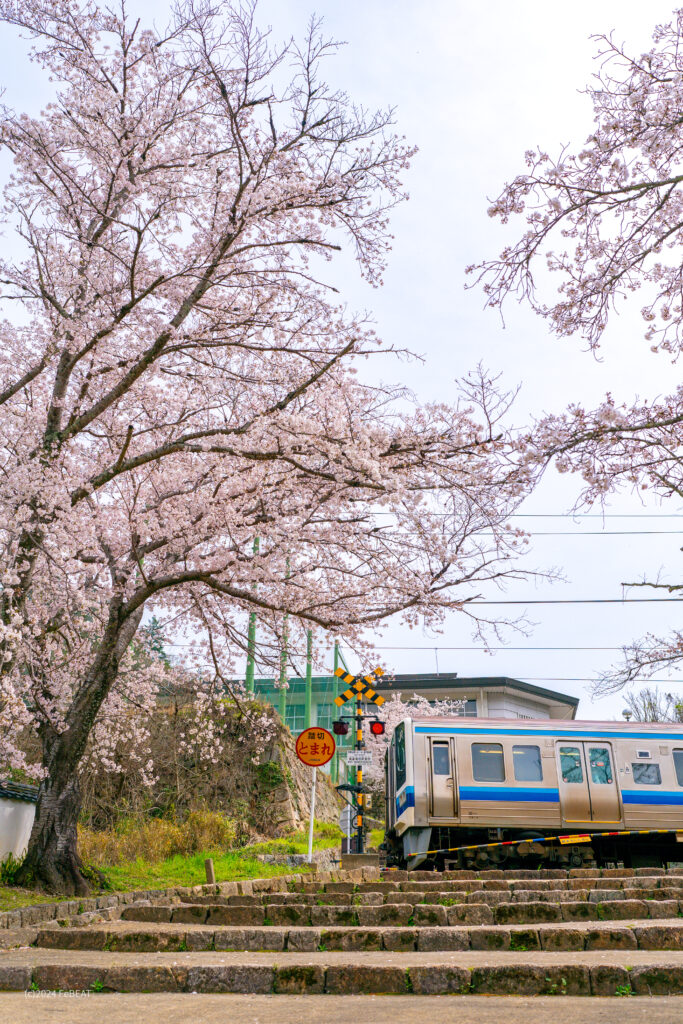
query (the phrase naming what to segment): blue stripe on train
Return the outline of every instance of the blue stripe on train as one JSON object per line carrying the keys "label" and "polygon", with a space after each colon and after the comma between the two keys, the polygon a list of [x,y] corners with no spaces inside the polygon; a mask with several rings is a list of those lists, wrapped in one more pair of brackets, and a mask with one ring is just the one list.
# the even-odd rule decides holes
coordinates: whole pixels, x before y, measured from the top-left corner
{"label": "blue stripe on train", "polygon": [[[460,801],[507,801],[559,803],[559,791],[553,788],[465,786],[459,788]],[[683,805],[683,792],[663,791],[622,790],[622,799],[625,804],[656,805]],[[396,798],[396,814],[398,818],[408,809],[415,806],[415,795],[413,787],[406,787]]]}
{"label": "blue stripe on train", "polygon": [[670,805],[683,805],[683,792],[666,791],[621,790],[623,802],[629,804],[651,804]]}
{"label": "blue stripe on train", "polygon": [[529,738],[533,736],[545,736],[554,737],[570,744],[573,739],[591,739],[597,742],[601,739],[609,738],[626,739],[640,739],[653,741],[672,740],[683,742],[683,729],[677,732],[656,732],[614,731],[597,728],[590,730],[563,730],[557,727],[553,729],[531,729],[488,727],[429,726],[415,726],[415,732],[422,734],[441,734],[481,736],[523,736]]}
{"label": "blue stripe on train", "polygon": [[414,787],[408,785],[396,798],[396,816],[399,817],[409,808],[415,806]]}
{"label": "blue stripe on train", "polygon": [[550,802],[555,803],[559,802],[559,791],[555,788],[508,787],[502,786],[491,787],[477,786],[461,786],[459,789],[460,799],[468,801],[477,800],[492,801]]}

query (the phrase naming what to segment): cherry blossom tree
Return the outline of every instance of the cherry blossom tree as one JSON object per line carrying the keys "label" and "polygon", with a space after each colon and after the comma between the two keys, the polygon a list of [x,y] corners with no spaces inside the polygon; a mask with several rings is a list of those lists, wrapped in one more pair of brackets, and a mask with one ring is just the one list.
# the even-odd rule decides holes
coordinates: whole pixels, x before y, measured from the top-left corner
{"label": "cherry blossom tree", "polygon": [[[676,361],[683,350],[683,185],[679,157],[683,134],[680,111],[683,82],[683,9],[674,12],[673,22],[656,27],[650,51],[633,56],[607,36],[597,36],[599,69],[587,91],[593,103],[594,122],[591,133],[576,153],[566,148],[555,158],[540,150],[526,152],[526,172],[507,184],[488,212],[504,224],[524,216],[527,229],[496,258],[469,269],[483,286],[488,306],[499,308],[510,295],[528,304],[558,337],[579,335],[593,351],[598,350],[604,332],[628,298],[639,292],[645,340],[653,352],[664,353]],[[683,496],[680,450],[683,439],[683,388],[677,387],[669,396],[652,401],[618,402],[610,395],[593,411],[574,403],[564,414],[544,417],[528,440],[529,457],[545,464],[553,459],[559,471],[579,473],[584,483],[580,503],[600,503],[619,490],[647,491],[660,499]],[[683,631],[667,637],[647,637],[626,647],[624,664],[603,676],[597,686],[598,693],[618,689],[633,679],[683,660]],[[682,585],[657,578],[625,583],[677,591]]]}
{"label": "cherry blossom tree", "polygon": [[17,241],[0,262],[3,306],[0,401],[0,484],[1,601],[0,752],[6,764],[21,763],[20,729],[35,730],[41,743],[40,790],[34,827],[18,881],[68,893],[88,890],[76,846],[80,768],[86,755],[114,759],[124,720],[130,747],[136,711],[151,708],[166,667],[135,660],[145,611],[156,614],[187,642],[187,677],[211,683],[198,691],[198,707],[228,687],[246,647],[247,614],[257,612],[263,657],[280,646],[285,622],[293,658],[311,626],[361,644],[364,629],[393,615],[438,627],[448,609],[462,610],[480,633],[489,625],[470,604],[485,584],[499,585],[520,574],[514,559],[525,541],[505,520],[534,482],[535,467],[504,426],[511,399],[483,372],[462,381],[457,402],[420,407],[404,389],[363,384],[357,369],[379,344],[369,324],[340,305],[324,279],[327,261],[343,246],[350,246],[362,275],[379,285],[389,243],[388,214],[404,196],[400,179],[413,152],[393,132],[390,113],[367,114],[321,79],[323,62],[335,51],[314,20],[303,40],[278,47],[254,25],[254,8],[181,0],[166,34],[146,28],[126,10],[67,0],[0,1],[0,18],[34,38],[33,60],[54,82],[54,99],[37,118],[5,109],[1,140],[15,164],[5,190],[5,228]]}

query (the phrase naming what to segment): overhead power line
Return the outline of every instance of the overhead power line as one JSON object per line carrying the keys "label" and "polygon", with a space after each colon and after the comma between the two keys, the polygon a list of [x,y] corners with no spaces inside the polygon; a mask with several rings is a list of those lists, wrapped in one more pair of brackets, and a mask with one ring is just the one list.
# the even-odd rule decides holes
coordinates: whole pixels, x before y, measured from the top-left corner
{"label": "overhead power line", "polygon": [[[550,677],[546,676],[540,677],[530,677],[525,675],[523,679],[527,681],[564,682],[570,681],[573,682],[594,682],[597,676],[585,677]],[[663,679],[646,677],[638,680],[630,680],[633,682],[645,682],[673,684],[683,681],[683,678],[673,678]]]}
{"label": "overhead power line", "polygon": [[[578,520],[583,519],[660,519],[683,519],[683,513],[635,513],[631,514],[619,513],[511,513],[508,519],[525,518],[564,519]],[[453,514],[445,511],[429,510],[420,511],[420,515],[442,517]],[[396,515],[392,510],[378,510],[371,513],[376,516],[387,515]]]}
{"label": "overhead power line", "polygon": [[609,519],[627,519],[638,518],[659,519],[672,518],[674,519],[683,518],[683,513],[634,513],[630,514],[624,513],[551,513],[547,514],[541,513],[517,513],[512,515],[508,518],[559,518],[582,519],[586,518]]}
{"label": "overhead power line", "polygon": [[[535,531],[529,531],[528,535],[533,537],[542,536],[564,536],[575,537],[598,536],[641,536],[645,535],[654,536],[682,535],[683,531],[679,530],[634,530],[630,531],[626,530],[606,530],[590,531],[586,530],[572,531]],[[482,531],[482,535],[494,535],[489,531]]]}
{"label": "overhead power line", "polygon": [[620,531],[606,531],[534,531],[530,532],[530,536],[571,536],[575,537],[592,536],[630,536],[655,535],[659,536],[672,535],[682,535],[683,531],[677,530],[670,531],[648,530]]}
{"label": "overhead power line", "polygon": [[590,647],[568,646],[508,646],[504,645],[496,646],[476,646],[460,647],[456,646],[424,645],[409,646],[397,645],[385,645],[373,644],[374,649],[386,651],[390,650],[425,651],[474,651],[478,652],[493,651],[587,651],[621,651],[623,647]]}
{"label": "overhead power line", "polygon": [[668,597],[666,598],[638,598],[590,599],[552,599],[512,600],[483,600],[463,601],[463,605],[471,606],[490,605],[558,605],[581,604],[615,604],[638,603],[660,603],[683,602],[683,597]]}

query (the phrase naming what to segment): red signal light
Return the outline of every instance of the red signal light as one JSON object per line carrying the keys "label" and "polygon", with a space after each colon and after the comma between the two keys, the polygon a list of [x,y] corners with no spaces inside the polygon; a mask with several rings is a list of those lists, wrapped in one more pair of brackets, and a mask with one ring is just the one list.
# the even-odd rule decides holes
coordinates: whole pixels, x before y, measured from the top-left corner
{"label": "red signal light", "polygon": [[341,720],[332,722],[333,733],[336,735],[347,735],[349,731],[349,724]]}
{"label": "red signal light", "polygon": [[370,723],[370,730],[373,735],[378,736],[385,734],[385,723],[379,720],[372,720]]}

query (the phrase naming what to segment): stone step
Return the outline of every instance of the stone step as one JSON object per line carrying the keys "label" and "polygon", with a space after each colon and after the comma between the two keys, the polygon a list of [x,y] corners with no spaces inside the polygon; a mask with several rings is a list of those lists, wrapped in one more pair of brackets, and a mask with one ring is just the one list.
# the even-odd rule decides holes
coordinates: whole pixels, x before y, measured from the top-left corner
{"label": "stone step", "polygon": [[455,901],[480,893],[485,902],[489,897],[505,899],[529,898],[528,893],[538,893],[536,899],[558,899],[587,898],[587,893],[592,892],[629,894],[627,898],[683,898],[683,878],[634,878],[630,879],[517,880],[504,883],[498,880],[445,883],[433,887],[418,883],[398,883],[390,888],[376,889],[369,885],[341,892],[324,885],[311,892],[294,891],[223,896],[219,894],[192,895],[191,903],[236,906],[256,906],[287,903],[338,905],[359,904],[372,905],[395,902],[435,902],[448,899]]}
{"label": "stone step", "polygon": [[438,926],[465,924],[524,924],[544,922],[662,918],[674,918],[683,912],[683,902],[675,899],[627,899],[622,892],[618,898],[601,898],[593,890],[588,900],[570,899],[554,902],[528,898],[510,902],[499,900],[484,902],[477,899],[477,894],[463,902],[425,904],[399,903],[335,906],[311,904],[270,904],[266,906],[233,906],[222,904],[131,905],[122,909],[121,919],[125,921],[223,926],[314,926],[327,925],[364,927],[425,925]]}
{"label": "stone step", "polygon": [[394,952],[428,952],[440,950],[580,951],[589,950],[683,950],[683,920],[677,919],[654,924],[634,922],[628,924],[543,925],[521,928],[496,926],[454,927],[348,928],[329,929],[308,927],[290,928],[207,928],[169,924],[163,926],[121,923],[104,927],[46,929],[39,932],[36,942],[37,947],[54,950],[95,950],[133,953],[238,950],[253,952],[269,950],[295,952],[384,950]]}
{"label": "stone step", "polygon": [[[667,886],[667,888],[647,889],[642,887],[630,889],[517,889],[501,892],[476,889],[472,891],[446,892],[435,890],[424,892],[352,893],[277,893],[261,897],[262,906],[282,905],[313,906],[377,906],[383,903],[441,903],[447,906],[453,903],[488,903],[489,907],[500,903],[539,900],[548,903],[574,902],[580,900],[596,903],[611,899],[672,899],[683,900],[683,888]],[[243,902],[240,896],[231,896],[224,900],[207,899],[202,901],[208,905],[222,903],[227,906],[252,906],[260,904]]]}
{"label": "stone step", "polygon": [[274,895],[313,899],[324,896],[338,898],[371,894],[382,894],[385,900],[397,893],[418,893],[426,894],[433,892],[453,894],[480,891],[491,892],[540,891],[614,890],[646,889],[650,890],[669,889],[683,889],[683,876],[640,876],[628,878],[599,878],[527,879],[474,879],[463,881],[440,880],[431,882],[410,881],[390,883],[367,882],[354,885],[350,883],[310,883],[289,887],[287,892],[259,894],[254,901],[271,899]]}
{"label": "stone step", "polygon": [[650,867],[632,868],[599,868],[551,869],[544,868],[532,869],[492,869],[479,871],[459,869],[440,872],[430,871],[403,871],[387,869],[380,872],[380,881],[432,881],[437,878],[448,879],[523,878],[620,877],[683,875],[683,865],[670,867],[666,869]]}
{"label": "stone step", "polygon": [[177,952],[169,964],[168,954],[145,954],[138,957],[123,953],[34,949],[5,953],[0,963],[0,991],[149,992],[300,994],[423,994],[612,996],[617,995],[683,994],[683,952],[654,953],[649,951],[561,953],[535,952],[532,964],[525,953],[445,952],[437,954],[405,953],[400,963],[388,962],[386,953],[365,953],[361,964],[356,955],[345,953],[271,953],[249,954]]}

